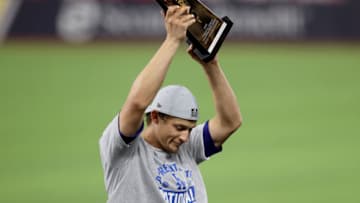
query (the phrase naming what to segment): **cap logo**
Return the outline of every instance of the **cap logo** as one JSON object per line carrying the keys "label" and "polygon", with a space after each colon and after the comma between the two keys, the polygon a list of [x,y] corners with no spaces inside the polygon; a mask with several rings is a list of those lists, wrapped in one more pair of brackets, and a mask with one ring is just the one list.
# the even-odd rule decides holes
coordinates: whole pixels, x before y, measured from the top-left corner
{"label": "cap logo", "polygon": [[198,109],[196,108],[192,108],[191,111],[191,117],[197,117],[198,115]]}
{"label": "cap logo", "polygon": [[161,108],[163,106],[159,103],[157,103],[157,108]]}

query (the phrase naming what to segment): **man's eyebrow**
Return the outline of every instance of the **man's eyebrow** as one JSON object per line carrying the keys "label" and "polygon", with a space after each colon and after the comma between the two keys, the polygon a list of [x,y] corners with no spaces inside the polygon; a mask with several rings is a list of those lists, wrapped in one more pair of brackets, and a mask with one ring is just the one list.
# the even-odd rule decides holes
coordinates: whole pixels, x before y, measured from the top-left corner
{"label": "man's eyebrow", "polygon": [[187,129],[191,129],[197,126],[195,125],[190,125],[178,124],[174,124],[175,127],[179,127]]}
{"label": "man's eyebrow", "polygon": [[174,124],[174,126],[184,128],[188,128],[188,126],[181,124]]}

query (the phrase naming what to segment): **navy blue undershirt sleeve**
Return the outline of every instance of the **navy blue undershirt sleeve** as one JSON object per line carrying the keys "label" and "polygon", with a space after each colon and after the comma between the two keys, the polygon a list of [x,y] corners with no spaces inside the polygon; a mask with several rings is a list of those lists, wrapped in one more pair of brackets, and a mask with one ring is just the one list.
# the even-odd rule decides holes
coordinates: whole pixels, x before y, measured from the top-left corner
{"label": "navy blue undershirt sleeve", "polygon": [[210,157],[212,155],[221,151],[222,151],[222,147],[220,146],[219,148],[215,146],[209,130],[209,121],[207,121],[204,126],[203,131],[203,139],[205,151],[205,155],[206,157]]}
{"label": "navy blue undershirt sleeve", "polygon": [[143,121],[140,127],[136,132],[136,133],[130,136],[126,136],[120,131],[120,127],[118,130],[121,137],[126,144],[128,144],[134,140],[139,136],[142,131],[144,127],[144,123]]}

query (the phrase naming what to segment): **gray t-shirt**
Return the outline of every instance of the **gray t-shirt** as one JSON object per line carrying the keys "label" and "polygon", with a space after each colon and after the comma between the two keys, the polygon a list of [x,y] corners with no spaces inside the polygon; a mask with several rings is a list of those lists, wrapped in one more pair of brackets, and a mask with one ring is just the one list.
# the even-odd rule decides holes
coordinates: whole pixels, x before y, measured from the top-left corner
{"label": "gray t-shirt", "polygon": [[116,116],[105,130],[100,140],[100,147],[101,159],[104,172],[106,190],[108,194],[108,203],[160,203],[164,202],[169,203],[207,203],[207,196],[205,186],[199,169],[197,165],[206,159],[203,137],[204,128],[205,124],[201,124],[195,127],[192,131],[188,142],[184,143],[179,149],[178,153],[170,154],[165,152],[150,145],[140,136],[128,144],[120,136],[118,124],[118,116]]}

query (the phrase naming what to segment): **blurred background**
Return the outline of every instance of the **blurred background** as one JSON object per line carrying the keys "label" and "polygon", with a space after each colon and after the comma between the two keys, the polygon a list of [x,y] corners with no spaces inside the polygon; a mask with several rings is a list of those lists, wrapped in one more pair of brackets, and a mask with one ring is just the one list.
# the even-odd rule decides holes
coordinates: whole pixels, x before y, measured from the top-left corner
{"label": "blurred background", "polygon": [[[223,152],[200,165],[207,188],[210,203],[231,202],[264,203],[297,203],[312,202],[321,203],[360,203],[360,129],[360,93],[360,2],[353,0],[202,0],[219,16],[229,16],[235,24],[218,55],[225,72],[237,95],[245,123],[224,145]],[[118,112],[135,77],[156,51],[165,35],[160,8],[154,0],[0,0],[0,202],[107,202],[98,147],[98,141],[105,127]],[[200,122],[204,122],[214,114],[211,94],[201,68],[187,56],[185,42],[174,59],[165,84],[182,84],[189,87],[197,98],[200,108]]]}

